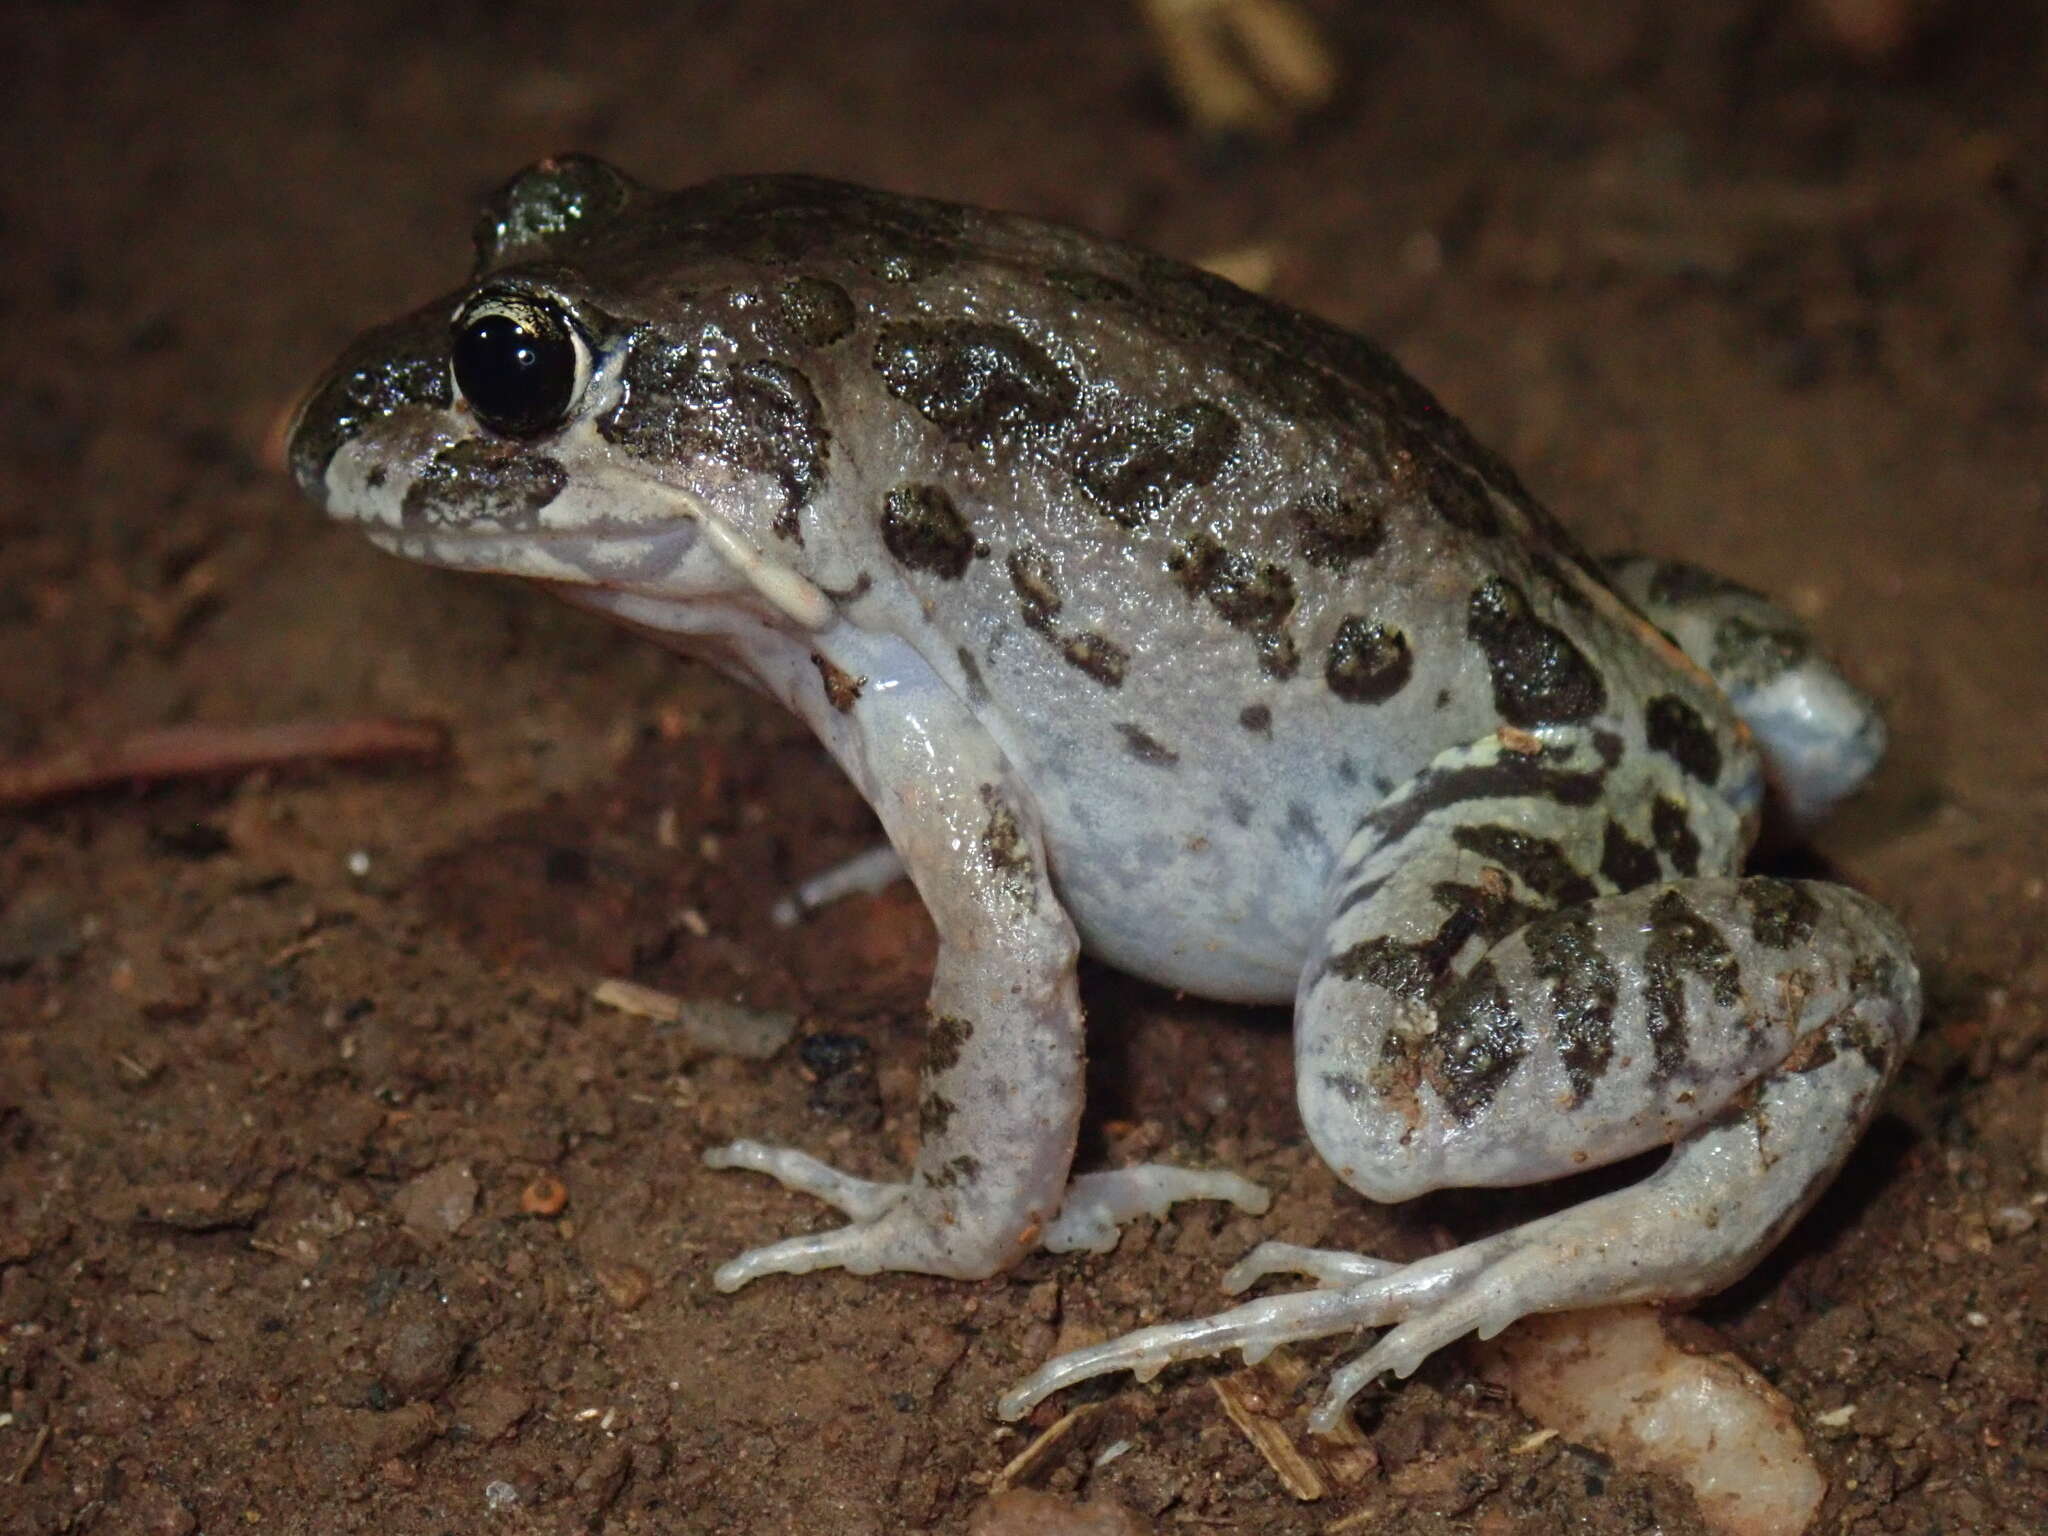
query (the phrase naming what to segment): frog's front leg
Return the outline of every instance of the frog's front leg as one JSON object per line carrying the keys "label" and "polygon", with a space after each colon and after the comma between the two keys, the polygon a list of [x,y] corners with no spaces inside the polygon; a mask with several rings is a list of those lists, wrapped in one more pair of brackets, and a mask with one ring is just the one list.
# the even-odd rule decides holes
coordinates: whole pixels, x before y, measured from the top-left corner
{"label": "frog's front leg", "polygon": [[868,797],[932,917],[939,936],[919,1108],[920,1150],[907,1183],[853,1179],[800,1152],[741,1141],[706,1153],[711,1166],[759,1171],[842,1209],[850,1225],[756,1249],[720,1267],[714,1282],[728,1292],[766,1274],[839,1267],[861,1274],[891,1269],[979,1279],[1009,1266],[1036,1242],[1058,1250],[1110,1247],[1122,1222],[1185,1199],[1228,1199],[1248,1209],[1264,1210],[1265,1192],[1234,1175],[1152,1167],[1112,1170],[1067,1182],[1083,1101],[1083,1046],[1075,929],[1049,881],[1038,813],[1028,790],[970,711],[916,663],[899,655],[862,653],[844,661],[871,682],[850,711],[819,714],[801,693],[791,696]]}
{"label": "frog's front leg", "polygon": [[[1167,1362],[1381,1326],[1392,1330],[1336,1376],[1314,1423],[1332,1429],[1348,1400],[1380,1371],[1406,1374],[1435,1349],[1470,1331],[1489,1337],[1529,1313],[1708,1294],[1742,1273],[1789,1227],[1845,1157],[1918,1023],[1919,978],[1898,924],[1871,901],[1836,885],[1679,876],[1634,819],[1673,813],[1592,793],[1611,771],[1592,751],[1556,745],[1533,757],[1489,746],[1449,755],[1370,816],[1332,883],[1324,944],[1305,972],[1297,1004],[1297,1084],[1305,1121],[1320,1154],[1356,1189],[1389,1202],[1439,1188],[1546,1181],[1668,1143],[1673,1156],[1640,1184],[1405,1267],[1269,1244],[1228,1277],[1233,1290],[1280,1271],[1312,1274],[1320,1289],[1267,1297],[1205,1320],[1154,1327],[1050,1363],[1001,1402],[1008,1417],[1072,1382],[1119,1368],[1151,1374]],[[1623,892],[1613,876],[1630,862],[1601,856],[1624,839],[1666,876]],[[1702,856],[1698,845],[1667,838],[1685,865]]]}

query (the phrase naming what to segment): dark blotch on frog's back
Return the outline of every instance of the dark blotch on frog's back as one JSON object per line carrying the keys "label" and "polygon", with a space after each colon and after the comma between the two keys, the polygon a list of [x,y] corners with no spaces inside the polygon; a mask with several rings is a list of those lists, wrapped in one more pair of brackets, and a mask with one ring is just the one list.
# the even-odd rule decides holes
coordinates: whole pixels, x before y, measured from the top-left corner
{"label": "dark blotch on frog's back", "polygon": [[1163,410],[1128,409],[1096,425],[1076,452],[1072,470],[1075,480],[1108,518],[1129,529],[1141,526],[1184,490],[1209,486],[1228,465],[1242,430],[1236,417],[1212,400],[1194,399]]}
{"label": "dark blotch on frog's back", "polygon": [[797,275],[776,285],[767,296],[775,319],[795,343],[809,347],[827,347],[845,338],[853,329],[858,317],[849,294],[838,284],[814,275]]}
{"label": "dark blotch on frog's back", "polygon": [[1488,664],[1496,708],[1505,722],[1520,727],[1586,721],[1606,705],[1606,690],[1598,670],[1563,631],[1537,618],[1522,588],[1503,578],[1493,578],[1474,591],[1468,606],[1467,635],[1478,645]]}
{"label": "dark blotch on frog's back", "polygon": [[442,410],[452,404],[446,307],[436,304],[364,335],[349,348],[314,389],[302,407],[289,444],[289,468],[302,490],[318,504],[325,505],[324,475],[335,453],[369,426],[410,405]]}
{"label": "dark blotch on frog's back", "polygon": [[883,541],[890,554],[904,566],[953,581],[963,575],[975,554],[975,542],[969,526],[944,488],[927,484],[903,484],[886,493],[880,520]]}
{"label": "dark blotch on frog's back", "polygon": [[1653,801],[1651,809],[1651,830],[1654,843],[1672,869],[1681,875],[1689,877],[1698,874],[1701,846],[1691,826],[1683,804],[1667,796],[1660,796]]}
{"label": "dark blotch on frog's back", "polygon": [[1005,437],[1042,435],[1063,424],[1074,408],[1078,386],[1043,349],[1012,327],[970,320],[915,320],[883,325],[877,337],[873,362],[888,391],[909,403],[952,440],[980,446]]}
{"label": "dark blotch on frog's back", "polygon": [[1398,630],[1357,615],[1343,619],[1331,643],[1325,665],[1325,681],[1332,692],[1348,702],[1373,704],[1385,702],[1405,687],[1413,674],[1413,656],[1406,636]]}
{"label": "dark blotch on frog's back", "polygon": [[1056,585],[1052,563],[1043,551],[1033,544],[1018,545],[1007,557],[1006,566],[1014,589],[1018,596],[1022,618],[1030,628],[1049,634],[1065,603]]}
{"label": "dark blotch on frog's back", "polygon": [[1378,551],[1385,539],[1385,515],[1378,506],[1329,490],[1301,499],[1289,511],[1301,553],[1314,566],[1339,570]]}
{"label": "dark blotch on frog's back", "polygon": [[801,540],[795,514],[812,499],[824,481],[830,437],[818,399],[808,377],[792,366],[769,360],[715,361],[694,332],[675,333],[649,328],[634,338],[623,372],[624,390],[619,401],[596,423],[603,437],[633,453],[666,464],[706,456],[742,472],[772,476],[782,491],[784,508],[775,531]]}
{"label": "dark blotch on frog's back", "polygon": [[1067,663],[1108,688],[1116,688],[1122,685],[1130,665],[1130,652],[1098,633],[1089,632],[1069,636],[1061,646],[1061,655]]}
{"label": "dark blotch on frog's back", "polygon": [[1170,769],[1178,766],[1179,755],[1140,727],[1130,723],[1118,723],[1116,728],[1123,738],[1128,752],[1139,762],[1152,767]]}
{"label": "dark blotch on frog's back", "polygon": [[1296,593],[1292,576],[1281,566],[1259,561],[1243,552],[1227,550],[1210,534],[1198,534],[1178,547],[1168,559],[1168,568],[1189,596],[1205,598],[1219,615],[1235,628],[1256,633],[1277,631],[1295,609]]}
{"label": "dark blotch on frog's back", "polygon": [[517,443],[493,439],[468,439],[439,450],[407,490],[402,505],[402,520],[407,529],[442,529],[486,522],[509,532],[535,528],[538,513],[559,495],[569,482],[567,472],[558,461]]}

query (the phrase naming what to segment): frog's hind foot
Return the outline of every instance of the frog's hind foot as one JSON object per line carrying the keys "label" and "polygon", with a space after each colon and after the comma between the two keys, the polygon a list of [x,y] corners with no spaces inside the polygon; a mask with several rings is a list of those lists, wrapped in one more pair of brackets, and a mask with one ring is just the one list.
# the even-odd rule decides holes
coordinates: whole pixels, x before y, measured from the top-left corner
{"label": "frog's hind foot", "polygon": [[1147,1380],[1171,1363],[1240,1351],[1253,1362],[1278,1345],[1372,1328],[1390,1330],[1335,1374],[1310,1423],[1319,1434],[1335,1429],[1356,1393],[1385,1371],[1405,1377],[1433,1352],[1470,1333],[1489,1339],[1525,1315],[1614,1303],[1685,1298],[1711,1293],[1740,1274],[1783,1233],[1834,1171],[1888,1075],[1897,1046],[1896,1018],[1917,1011],[1917,996],[1846,1007],[1787,1060],[1680,1143],[1665,1164],[1639,1184],[1409,1265],[1270,1242],[1257,1248],[1225,1278],[1233,1291],[1275,1273],[1309,1274],[1321,1288],[1260,1298],[1207,1318],[1155,1326],[1052,1360],[1000,1400],[999,1415],[1014,1420],[1052,1392],[1124,1368]]}
{"label": "frog's hind foot", "polygon": [[1056,1357],[998,1399],[996,1413],[1007,1422],[1020,1419],[1045,1397],[1098,1376],[1129,1369],[1140,1382],[1150,1381],[1170,1364],[1220,1356],[1233,1349],[1240,1351],[1248,1364],[1255,1364],[1281,1345],[1348,1332],[1384,1320],[1345,1289],[1323,1289],[1264,1297],[1208,1317],[1147,1327],[1095,1346]]}

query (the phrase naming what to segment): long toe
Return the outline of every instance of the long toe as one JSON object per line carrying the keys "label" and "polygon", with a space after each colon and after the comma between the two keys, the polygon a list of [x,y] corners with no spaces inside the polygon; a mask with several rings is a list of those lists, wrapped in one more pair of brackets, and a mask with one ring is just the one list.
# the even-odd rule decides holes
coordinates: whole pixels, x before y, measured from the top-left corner
{"label": "long toe", "polygon": [[1153,1326],[1092,1347],[1055,1358],[998,1400],[998,1416],[1016,1420],[1046,1396],[1094,1377],[1128,1369],[1141,1380],[1149,1380],[1170,1363],[1218,1356],[1236,1348],[1255,1360],[1279,1345],[1346,1332],[1378,1321],[1349,1291],[1321,1290],[1266,1297],[1209,1317]]}
{"label": "long toe", "polygon": [[1309,1276],[1325,1287],[1346,1287],[1386,1276],[1403,1267],[1399,1263],[1338,1250],[1317,1249],[1278,1241],[1267,1241],[1259,1244],[1224,1275],[1221,1287],[1230,1294],[1238,1294],[1264,1278],[1277,1274]]}

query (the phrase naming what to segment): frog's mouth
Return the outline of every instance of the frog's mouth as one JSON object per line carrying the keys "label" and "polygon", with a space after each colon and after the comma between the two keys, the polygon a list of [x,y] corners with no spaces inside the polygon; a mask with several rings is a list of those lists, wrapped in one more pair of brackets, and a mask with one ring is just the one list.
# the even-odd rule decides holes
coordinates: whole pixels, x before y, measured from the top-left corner
{"label": "frog's mouth", "polygon": [[838,613],[830,598],[803,573],[767,555],[731,524],[679,488],[648,482],[634,487],[635,499],[656,505],[662,514],[655,525],[594,517],[570,527],[550,530],[364,526],[364,532],[380,549],[413,560],[453,569],[498,573],[568,585],[607,589],[670,605],[741,600],[766,607],[800,630],[817,632],[831,625]]}
{"label": "frog's mouth", "polygon": [[464,530],[405,530],[366,525],[362,531],[377,548],[409,560],[460,571],[491,573],[552,582],[609,587],[659,586],[682,567],[702,538],[698,525],[686,523],[654,531],[598,528],[556,532]]}

